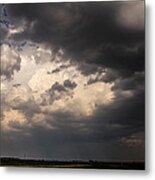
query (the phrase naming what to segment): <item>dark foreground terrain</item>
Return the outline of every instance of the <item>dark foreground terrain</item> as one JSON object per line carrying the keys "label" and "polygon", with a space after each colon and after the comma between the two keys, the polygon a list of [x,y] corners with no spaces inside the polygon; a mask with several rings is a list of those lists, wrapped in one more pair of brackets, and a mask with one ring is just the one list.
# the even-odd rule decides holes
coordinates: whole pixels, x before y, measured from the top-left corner
{"label": "dark foreground terrain", "polygon": [[136,170],[144,170],[145,168],[145,166],[144,162],[109,162],[91,161],[55,161],[39,160],[27,159],[9,158],[1,158],[1,166],[9,166],[28,167],[35,167],[54,168],[76,168],[95,169],[117,169]]}

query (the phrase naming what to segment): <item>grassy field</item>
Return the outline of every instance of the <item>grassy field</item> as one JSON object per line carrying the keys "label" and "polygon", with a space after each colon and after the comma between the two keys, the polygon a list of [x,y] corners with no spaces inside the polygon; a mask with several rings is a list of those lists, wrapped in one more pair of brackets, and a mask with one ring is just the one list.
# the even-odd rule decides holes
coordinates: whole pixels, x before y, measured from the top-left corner
{"label": "grassy field", "polygon": [[91,161],[55,161],[39,160],[27,159],[9,158],[1,158],[1,166],[6,166],[27,167],[34,167],[53,168],[76,168],[95,169],[117,169],[136,170],[143,170],[145,169],[145,165],[144,162],[109,162]]}

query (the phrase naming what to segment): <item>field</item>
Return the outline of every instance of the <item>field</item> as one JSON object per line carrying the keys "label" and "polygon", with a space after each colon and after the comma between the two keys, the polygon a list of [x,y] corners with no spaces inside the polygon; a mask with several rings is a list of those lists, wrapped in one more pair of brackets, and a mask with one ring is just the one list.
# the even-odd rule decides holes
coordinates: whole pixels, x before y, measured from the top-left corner
{"label": "field", "polygon": [[5,166],[9,167],[13,166],[20,167],[34,167],[53,168],[72,168],[97,169],[114,169],[139,170],[144,170],[145,168],[145,163],[143,162],[110,162],[92,161],[56,161],[38,160],[28,159],[10,158],[1,158],[1,166]]}

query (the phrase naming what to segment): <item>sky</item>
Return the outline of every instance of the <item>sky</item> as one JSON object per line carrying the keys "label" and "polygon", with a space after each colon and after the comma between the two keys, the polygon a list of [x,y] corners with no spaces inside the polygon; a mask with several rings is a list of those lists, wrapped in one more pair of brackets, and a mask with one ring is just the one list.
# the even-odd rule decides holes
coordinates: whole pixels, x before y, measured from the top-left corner
{"label": "sky", "polygon": [[144,161],[145,157],[145,38],[144,15],[144,1],[135,1],[84,2],[51,3],[11,4],[1,4],[1,17],[0,21],[1,41],[0,40],[1,56],[1,156],[58,160],[89,160],[112,161]]}

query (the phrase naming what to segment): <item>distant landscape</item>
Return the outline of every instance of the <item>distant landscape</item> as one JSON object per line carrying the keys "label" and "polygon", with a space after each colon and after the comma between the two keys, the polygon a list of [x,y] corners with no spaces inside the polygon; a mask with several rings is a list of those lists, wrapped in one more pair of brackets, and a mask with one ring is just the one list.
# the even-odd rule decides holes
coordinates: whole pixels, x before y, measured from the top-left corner
{"label": "distant landscape", "polygon": [[143,162],[109,162],[95,161],[89,160],[91,161],[84,161],[78,160],[80,161],[75,160],[71,161],[59,161],[53,160],[55,161],[47,160],[41,160],[27,159],[11,158],[7,158],[3,157],[2,159],[1,157],[1,166],[7,166],[28,167],[33,167],[52,168],[72,168],[97,169],[114,169],[139,170],[144,170],[145,168],[145,163]]}

